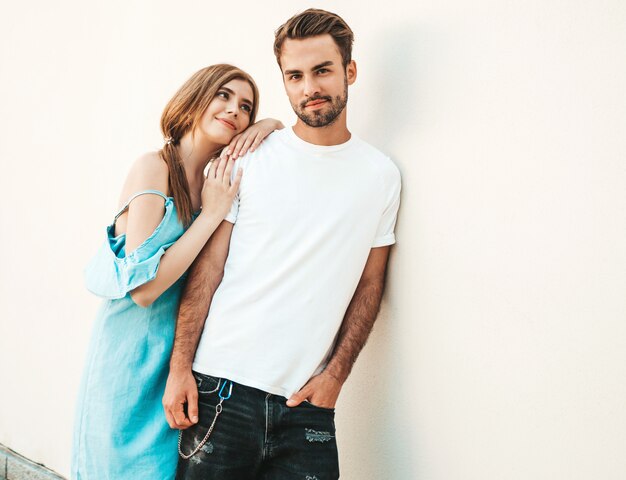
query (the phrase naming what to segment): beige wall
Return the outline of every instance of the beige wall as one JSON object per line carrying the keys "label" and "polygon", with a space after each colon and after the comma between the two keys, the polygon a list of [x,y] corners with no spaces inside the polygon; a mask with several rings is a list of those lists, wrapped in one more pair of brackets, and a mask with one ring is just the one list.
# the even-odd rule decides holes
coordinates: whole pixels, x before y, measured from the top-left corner
{"label": "beige wall", "polygon": [[[350,125],[355,132],[392,156],[403,172],[403,201],[384,307],[372,337],[340,399],[337,416],[343,479],[492,480],[623,479],[626,474],[626,197],[626,97],[626,5],[621,1],[533,1],[447,0],[416,3],[390,0],[369,6],[360,1],[319,2],[343,15],[355,30],[359,79],[350,92]],[[293,122],[271,51],[272,31],[288,16],[310,5],[299,1],[243,2],[235,9],[233,2],[25,2],[5,6],[0,23],[0,124],[2,263],[0,270],[0,442],[63,473],[68,473],[73,405],[97,301],[82,288],[81,271],[99,241],[115,207],[126,169],[137,155],[160,146],[159,113],[170,95],[195,69],[224,60],[242,66],[257,78],[262,94],[261,114]]]}

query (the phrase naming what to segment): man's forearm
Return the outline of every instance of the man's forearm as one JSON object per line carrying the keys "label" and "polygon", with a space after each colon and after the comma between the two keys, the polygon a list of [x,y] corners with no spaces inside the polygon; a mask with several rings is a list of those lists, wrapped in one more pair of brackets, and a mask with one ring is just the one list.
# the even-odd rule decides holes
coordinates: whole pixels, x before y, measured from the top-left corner
{"label": "man's forearm", "polygon": [[[193,360],[214,292],[221,281],[222,274],[205,269],[195,275],[189,275],[188,282],[181,299],[177,321],[174,345],[170,365],[172,369],[181,368],[190,368]],[[201,271],[200,264],[192,270]]]}
{"label": "man's forearm", "polygon": [[350,303],[343,320],[331,358],[324,371],[343,384],[349,375],[353,365],[365,344],[372,329],[380,307],[384,286],[384,278],[360,282]]}
{"label": "man's forearm", "polygon": [[184,369],[190,370],[213,296],[222,279],[232,226],[223,221],[224,227],[220,226],[214,235],[207,243],[194,262],[190,270],[180,303],[177,321],[174,345],[170,363],[171,370]]}

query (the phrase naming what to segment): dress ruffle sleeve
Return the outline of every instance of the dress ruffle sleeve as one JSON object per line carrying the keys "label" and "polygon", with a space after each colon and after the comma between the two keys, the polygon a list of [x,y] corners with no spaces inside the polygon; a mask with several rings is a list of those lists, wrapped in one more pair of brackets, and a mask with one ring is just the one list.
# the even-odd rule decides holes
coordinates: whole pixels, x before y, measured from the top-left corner
{"label": "dress ruffle sleeve", "polygon": [[[164,218],[151,235],[138,247],[128,254],[125,253],[126,235],[114,236],[115,224],[107,227],[107,237],[96,254],[85,268],[84,276],[87,289],[94,294],[106,299],[117,299],[125,297],[132,290],[154,279],[157,274],[161,258],[165,252],[183,233],[182,226],[177,222],[167,222],[167,216],[176,215],[172,202],[168,200],[165,205],[166,209]],[[166,226],[173,223],[177,226],[173,229]]]}

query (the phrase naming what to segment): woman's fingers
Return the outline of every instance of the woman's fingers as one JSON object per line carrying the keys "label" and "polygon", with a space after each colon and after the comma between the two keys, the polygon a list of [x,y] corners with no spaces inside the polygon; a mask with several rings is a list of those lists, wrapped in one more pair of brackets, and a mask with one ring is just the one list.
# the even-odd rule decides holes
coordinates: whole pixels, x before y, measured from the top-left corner
{"label": "woman's fingers", "polygon": [[229,161],[228,159],[221,159],[221,158],[217,161],[219,162],[215,170],[215,178],[219,181],[223,178],[224,170],[226,166],[226,164],[230,162]]}
{"label": "woman's fingers", "polygon": [[225,187],[227,187],[230,185],[230,181],[231,175],[235,162],[231,159],[232,160],[226,160],[227,165],[224,171],[222,179],[222,182]]}
{"label": "woman's fingers", "polygon": [[235,161],[228,158],[223,158],[219,157],[209,162],[209,167],[205,181],[205,183],[214,180],[227,188],[231,185],[231,178],[233,170],[235,166]]}
{"label": "woman's fingers", "polygon": [[238,141],[239,141],[243,134],[243,132],[239,134],[238,134],[233,137],[228,145],[224,150],[225,150],[227,155],[232,155],[236,147]]}
{"label": "woman's fingers", "polygon": [[206,178],[208,179],[212,179],[216,176],[215,172],[219,163],[221,160],[219,157],[218,159],[214,159],[209,162],[209,169],[208,169]]}
{"label": "woman's fingers", "polygon": [[241,179],[243,174],[243,170],[240,166],[237,171],[235,178],[232,183],[230,188],[231,193],[235,194],[238,192],[241,181]]}
{"label": "woman's fingers", "polygon": [[[228,148],[231,154],[231,158],[236,159],[244,155],[249,151],[254,151],[266,137],[270,134],[277,128],[276,121],[272,121],[268,124],[268,120],[262,120],[249,127],[243,132],[235,136],[231,141]],[[279,128],[283,128],[281,123]]]}
{"label": "woman's fingers", "polygon": [[235,146],[234,145],[233,151],[232,158],[235,159],[244,154],[246,152],[242,152],[242,149],[250,134],[248,131],[243,132],[245,133],[240,134]]}
{"label": "woman's fingers", "polygon": [[256,136],[250,148],[250,151],[252,152],[256,151],[255,150],[261,143],[265,137],[264,136],[260,131]]}
{"label": "woman's fingers", "polygon": [[255,136],[253,135],[249,135],[245,140],[242,147],[240,151],[241,156],[245,155],[252,144],[254,140]]}

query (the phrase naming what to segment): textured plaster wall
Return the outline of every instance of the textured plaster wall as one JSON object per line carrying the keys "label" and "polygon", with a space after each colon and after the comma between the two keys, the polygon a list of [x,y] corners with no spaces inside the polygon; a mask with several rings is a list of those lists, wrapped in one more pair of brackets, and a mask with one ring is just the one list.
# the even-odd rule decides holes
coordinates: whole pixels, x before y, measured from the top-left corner
{"label": "textured plaster wall", "polygon": [[[350,92],[349,122],[353,131],[389,154],[403,171],[403,201],[384,305],[374,333],[339,401],[337,418],[343,479],[490,480],[623,479],[626,471],[626,248],[626,135],[626,55],[626,5],[618,0],[582,1],[534,0],[522,2],[492,0],[366,3],[348,0],[316,4],[342,14],[355,30],[359,78]],[[190,74],[204,65],[225,61],[240,65],[257,79],[262,93],[261,115],[294,122],[271,50],[274,28],[292,14],[311,5],[300,1],[254,2],[25,2],[6,5],[0,18],[0,227],[2,231],[0,279],[0,443],[67,475],[74,401],[97,302],[82,287],[81,272],[112,216],[128,165],[142,152],[160,147],[158,118],[167,99]]]}

